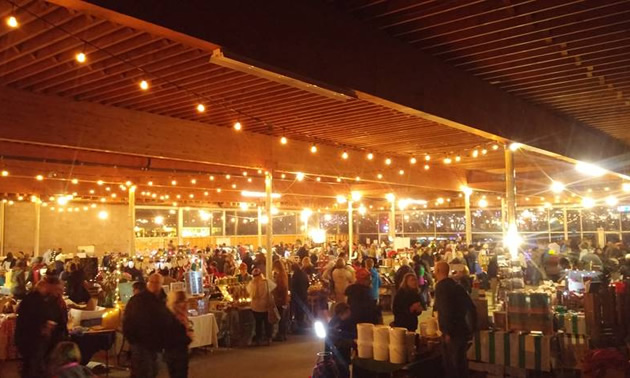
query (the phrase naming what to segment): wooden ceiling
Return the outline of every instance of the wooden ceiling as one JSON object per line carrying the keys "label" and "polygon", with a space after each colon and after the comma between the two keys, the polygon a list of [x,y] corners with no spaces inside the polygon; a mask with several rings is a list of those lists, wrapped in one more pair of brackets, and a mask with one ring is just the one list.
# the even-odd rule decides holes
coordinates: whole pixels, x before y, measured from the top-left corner
{"label": "wooden ceiling", "polygon": [[[33,92],[64,97],[229,127],[238,119],[247,131],[370,151],[375,153],[407,155],[430,153],[459,153],[487,143],[483,138],[361,100],[338,101],[293,87],[225,68],[209,63],[210,53],[143,32],[118,25],[41,1],[22,1],[16,13],[20,20],[20,29],[0,29],[0,85]],[[151,86],[150,91],[145,92],[138,90],[138,82],[148,76]],[[10,3],[2,1],[0,5],[0,15],[5,16],[11,12]],[[76,63],[75,56],[80,50],[87,54],[87,64]],[[202,101],[208,110],[200,115],[194,107]],[[53,24],[67,32],[52,28]],[[84,44],[77,37],[90,42]]]}
{"label": "wooden ceiling", "polygon": [[456,1],[422,0],[413,1],[401,0],[339,0],[330,2],[359,19],[452,65],[468,72],[510,93],[561,112],[626,142],[630,141],[630,0],[472,0]]}
{"label": "wooden ceiling", "polygon": [[[358,98],[342,101],[210,63],[211,51],[118,24],[40,0],[18,0],[15,8],[10,1],[0,0],[0,18],[14,13],[21,23],[18,29],[0,28],[0,85],[32,93],[94,103],[228,128],[240,120],[244,131],[335,147],[353,152],[374,153],[379,161],[389,156],[407,159],[412,156],[432,155],[431,165],[437,169],[462,169],[471,177],[480,172],[487,174],[478,180],[480,190],[503,191],[502,174],[504,165],[502,151],[493,151],[491,140]],[[609,96],[611,81],[601,86],[599,75],[592,80],[576,80],[571,72],[600,72],[592,67],[576,64],[570,48],[553,53],[557,43],[550,37],[525,42],[535,31],[506,22],[525,23],[518,12],[506,18],[509,8],[489,1],[447,2],[417,1],[352,1],[349,10],[358,17],[512,92],[563,110],[563,103],[578,120],[591,106],[593,111],[605,101],[620,101]],[[195,169],[207,176],[213,169],[186,168],[181,165],[143,173],[134,157],[112,155],[112,161],[118,159],[134,166],[127,170],[119,168],[108,171],[100,167],[102,156],[93,157],[97,162],[79,169],[89,183],[106,171],[114,182],[130,179],[134,182],[145,182],[153,175],[167,181],[171,179],[190,180]],[[523,189],[538,193],[548,183],[549,175],[566,171],[568,165],[549,158],[534,157],[530,154],[517,157],[517,170],[532,176],[519,182]],[[45,165],[66,164],[51,162],[49,154],[59,153],[48,148],[38,153],[36,161],[20,162],[20,153],[14,151],[14,167],[24,172],[24,179]],[[312,183],[308,190],[294,189],[289,181],[280,187],[300,199],[316,186],[319,196],[329,201],[334,195],[336,182]],[[580,85],[583,91],[592,91],[591,95],[602,99],[577,108],[579,92],[572,89]],[[476,33],[475,24],[502,25],[503,29],[466,38],[465,33]],[[534,96],[550,93],[549,78],[557,78],[559,87],[551,102]],[[461,156],[462,161],[444,168],[442,158]],[[616,109],[616,120],[628,116],[622,102]],[[87,54],[87,63],[79,64],[74,57],[79,51]],[[445,196],[445,192],[425,190],[427,198]],[[149,81],[151,90],[141,91],[137,85],[144,79]],[[69,169],[53,168],[71,178],[73,163]],[[542,7],[542,2],[521,1],[522,5]],[[219,199],[228,202],[238,198],[236,192]],[[382,185],[376,192],[382,193],[393,189],[391,185]],[[199,102],[207,107],[201,114],[195,108]],[[473,159],[472,151],[489,150]],[[561,14],[561,4],[574,2],[553,1]],[[529,64],[535,71],[519,72]],[[625,52],[611,55],[621,61]],[[507,65],[496,56],[509,57]],[[535,60],[545,56],[544,67]],[[510,46],[520,40],[524,48]],[[579,58],[589,64],[588,53]],[[613,36],[623,42],[621,31]],[[628,2],[620,2],[615,9],[626,6]],[[207,185],[197,191],[217,188]],[[431,27],[423,26],[428,17]],[[209,140],[208,149],[216,148]],[[302,198],[294,203],[307,203]]]}

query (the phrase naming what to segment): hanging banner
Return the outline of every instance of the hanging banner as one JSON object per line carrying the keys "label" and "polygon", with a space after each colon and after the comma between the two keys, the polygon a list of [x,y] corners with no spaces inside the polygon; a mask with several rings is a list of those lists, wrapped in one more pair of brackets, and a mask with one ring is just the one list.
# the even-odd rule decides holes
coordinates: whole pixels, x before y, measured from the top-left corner
{"label": "hanging banner", "polygon": [[209,237],[210,235],[210,228],[208,227],[183,227],[182,230],[182,236],[185,237]]}

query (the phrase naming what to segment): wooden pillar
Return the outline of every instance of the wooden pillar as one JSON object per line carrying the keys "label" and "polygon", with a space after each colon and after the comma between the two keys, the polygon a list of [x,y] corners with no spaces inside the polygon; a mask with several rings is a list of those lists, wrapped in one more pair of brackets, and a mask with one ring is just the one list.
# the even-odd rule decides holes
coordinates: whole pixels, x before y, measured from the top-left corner
{"label": "wooden pillar", "polygon": [[510,148],[506,146],[505,151],[505,170],[506,192],[506,212],[507,216],[508,230],[512,225],[516,225],[516,197],[515,174],[514,157],[513,152]]}
{"label": "wooden pillar", "polygon": [[471,198],[472,190],[468,189],[464,190],[465,204],[465,232],[466,244],[467,246],[472,244],[472,226],[471,203]]}
{"label": "wooden pillar", "polygon": [[225,210],[223,210],[222,223],[222,236],[226,237],[226,229],[227,219],[227,215]]}
{"label": "wooden pillar", "polygon": [[0,201],[0,256],[4,256],[4,241],[5,221],[5,207],[6,203],[4,201]]}
{"label": "wooden pillar", "polygon": [[[135,253],[135,196],[136,186],[132,186],[128,188],[128,216],[129,238],[130,236],[129,243],[128,252],[132,257]],[[178,230],[179,235],[180,230]]]}
{"label": "wooden pillar", "polygon": [[272,215],[272,173],[268,171],[265,175],[265,212],[269,221],[266,230],[266,248],[267,252],[266,257],[266,277],[272,277],[273,252],[272,239],[273,238]]}
{"label": "wooden pillar", "polygon": [[354,201],[350,200],[348,202],[348,246],[349,250],[348,253],[348,258],[351,258],[352,255],[353,243],[353,202]]}
{"label": "wooden pillar", "polygon": [[183,226],[183,208],[179,207],[178,210],[178,219],[177,228],[178,246],[180,246],[184,244],[183,235],[182,236]]}
{"label": "wooden pillar", "polygon": [[[395,218],[396,214],[396,203],[395,198],[392,197],[390,203],[389,225],[388,235],[391,242],[393,242],[396,236],[396,222]],[[379,229],[380,231],[380,226]]]}
{"label": "wooden pillar", "polygon": [[569,218],[567,215],[567,208],[566,206],[562,208],[562,215],[564,218],[564,240],[569,240]]}
{"label": "wooden pillar", "polygon": [[40,234],[41,212],[41,201],[38,199],[35,203],[34,201],[35,216],[34,239],[33,256],[39,256],[40,254],[39,247],[40,249]]}
{"label": "wooden pillar", "polygon": [[262,207],[258,205],[257,210],[257,217],[258,224],[257,233],[258,237],[257,239],[259,248],[263,246],[262,235]]}

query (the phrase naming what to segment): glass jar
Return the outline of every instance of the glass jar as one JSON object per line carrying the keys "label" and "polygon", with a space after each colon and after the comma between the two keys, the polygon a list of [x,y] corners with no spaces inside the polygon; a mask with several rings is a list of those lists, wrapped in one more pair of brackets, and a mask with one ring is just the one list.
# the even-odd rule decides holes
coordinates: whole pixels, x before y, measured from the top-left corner
{"label": "glass jar", "polygon": [[312,378],[339,378],[340,376],[338,368],[331,352],[318,352],[317,355],[317,361],[312,373]]}

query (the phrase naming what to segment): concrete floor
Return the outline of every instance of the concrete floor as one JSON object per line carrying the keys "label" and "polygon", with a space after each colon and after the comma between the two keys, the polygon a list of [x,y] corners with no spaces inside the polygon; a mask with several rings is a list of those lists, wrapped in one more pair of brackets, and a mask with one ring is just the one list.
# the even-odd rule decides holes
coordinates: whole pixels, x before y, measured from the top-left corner
{"label": "concrete floor", "polygon": [[[286,377],[305,378],[310,376],[317,358],[315,354],[323,349],[323,343],[311,335],[292,335],[287,342],[275,343],[268,347],[254,347],[235,349],[229,349],[223,348],[207,352],[201,351],[195,351],[191,357],[189,378],[215,377],[236,378],[271,378]],[[18,363],[14,361],[0,363],[0,378],[18,378]],[[109,378],[129,377],[128,371],[120,369],[111,371]],[[168,373],[165,365],[161,365],[159,378],[168,377]]]}

